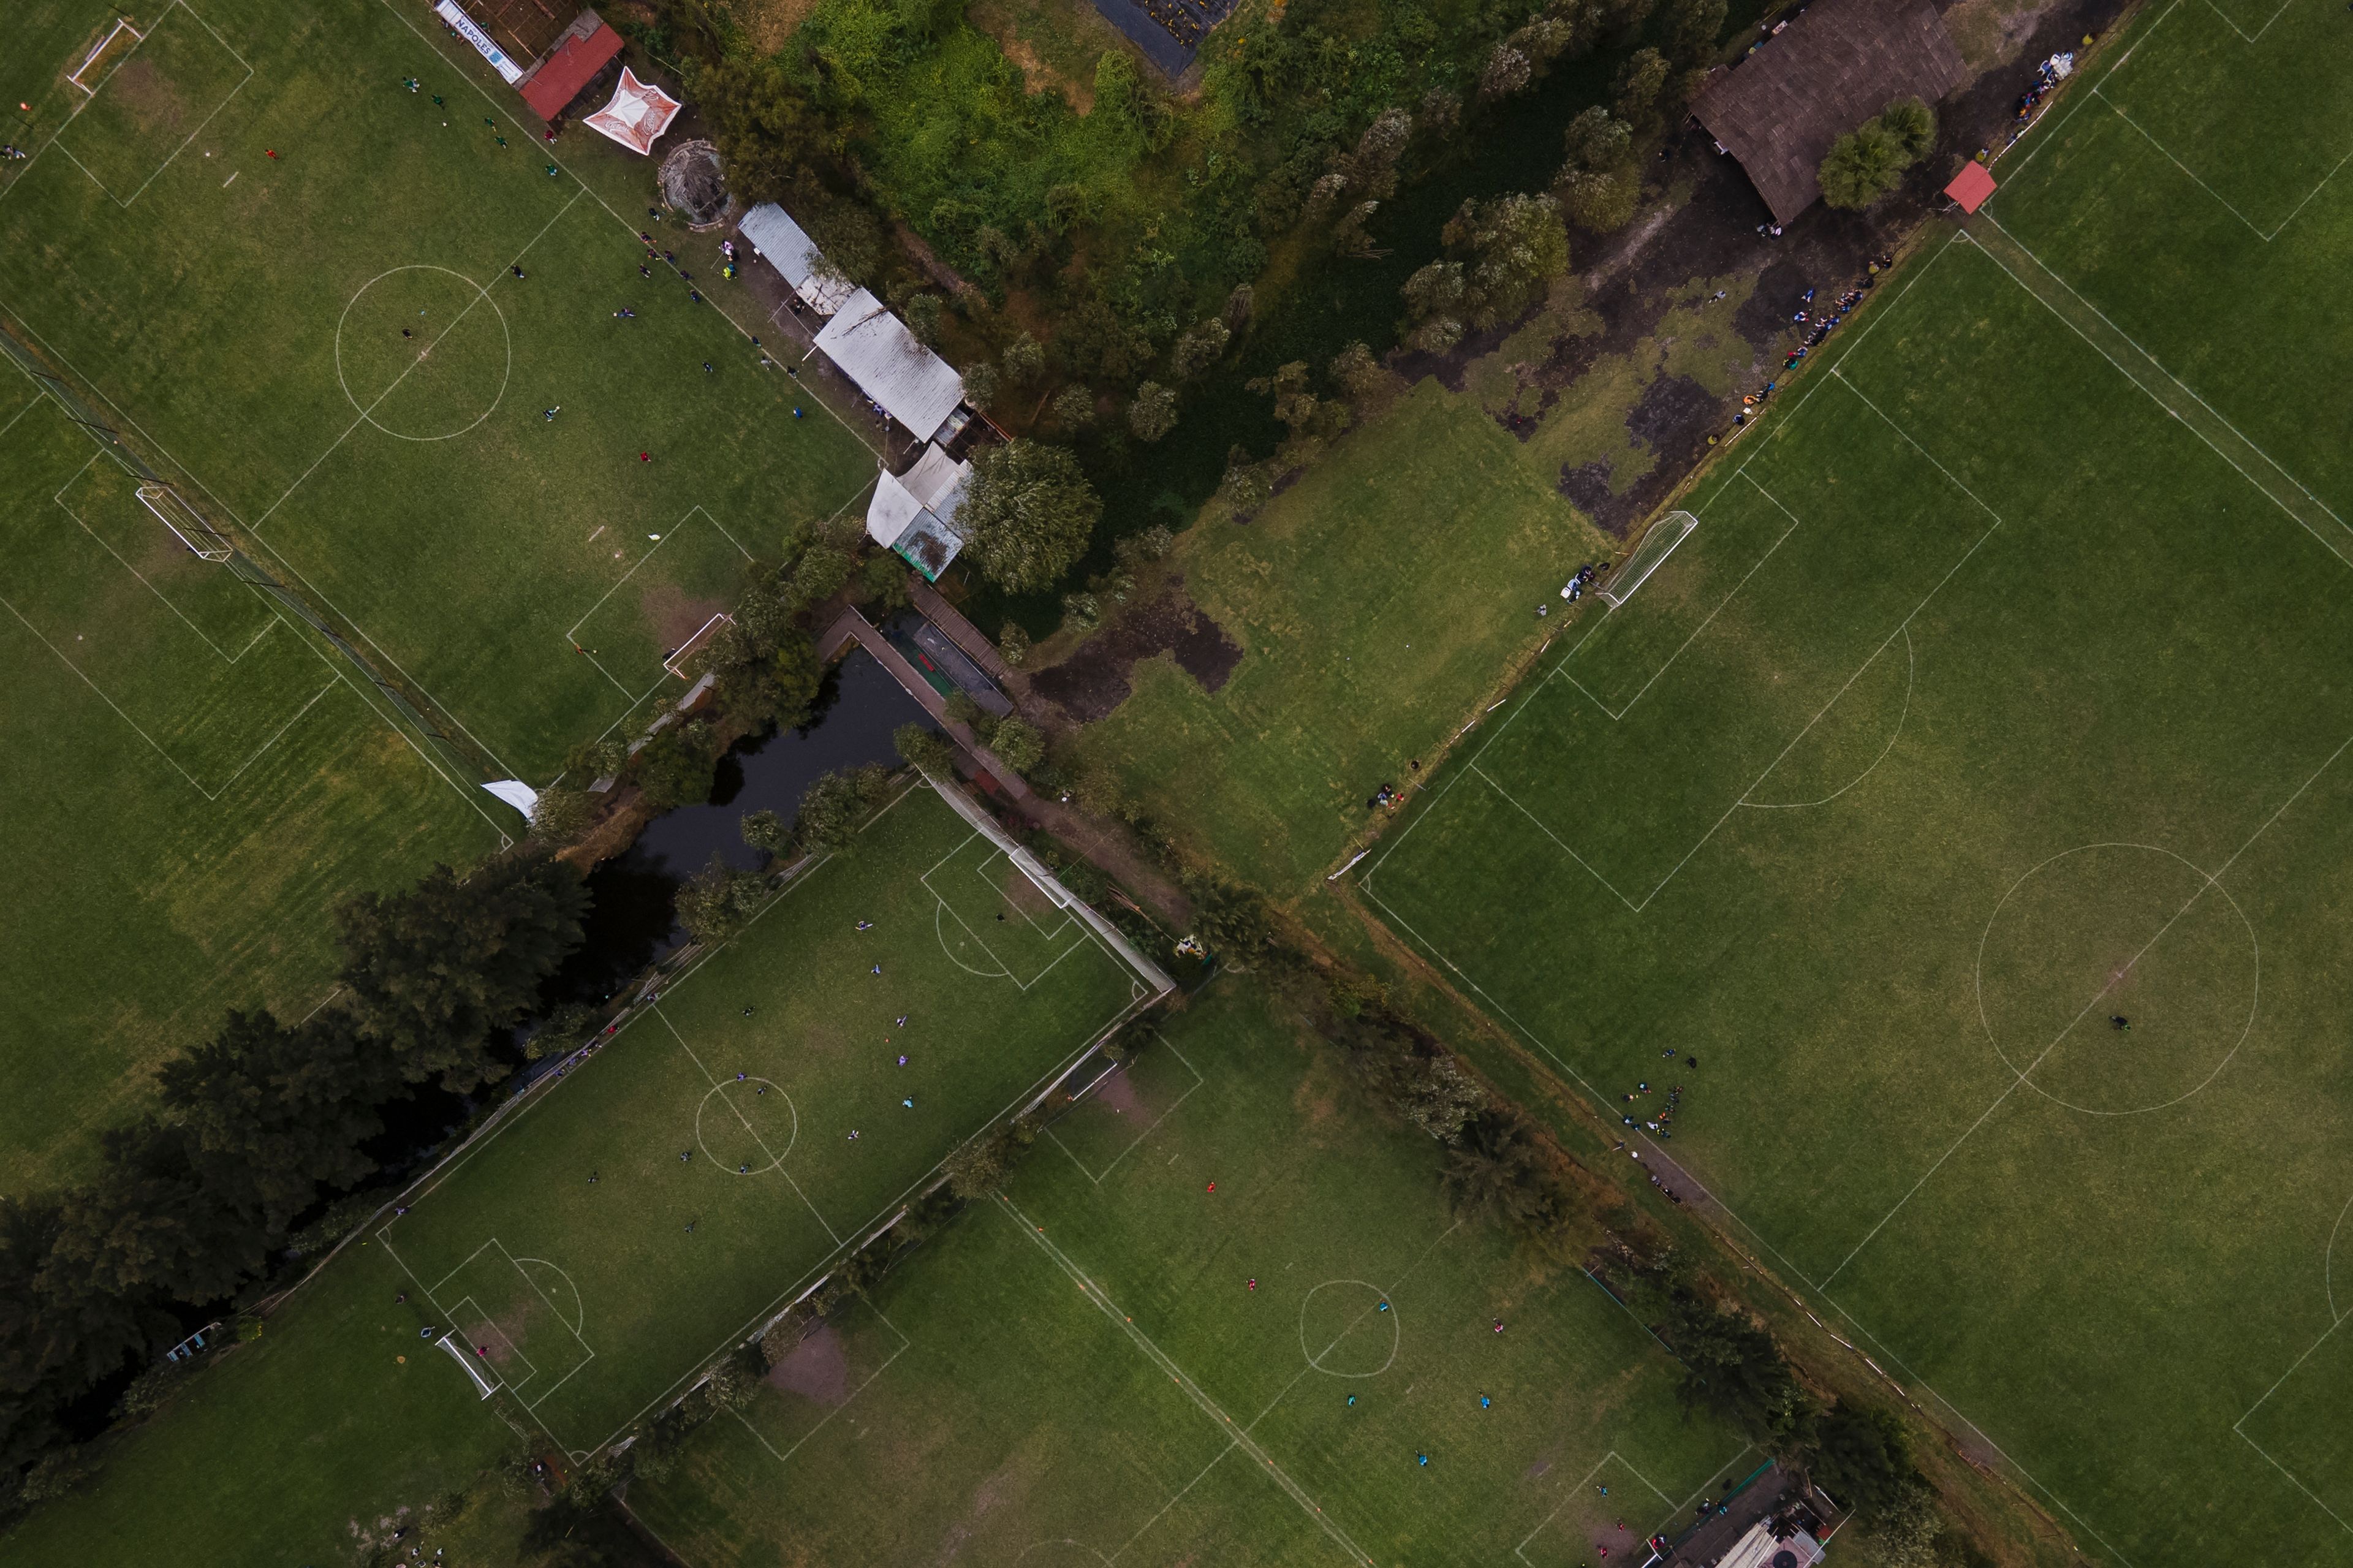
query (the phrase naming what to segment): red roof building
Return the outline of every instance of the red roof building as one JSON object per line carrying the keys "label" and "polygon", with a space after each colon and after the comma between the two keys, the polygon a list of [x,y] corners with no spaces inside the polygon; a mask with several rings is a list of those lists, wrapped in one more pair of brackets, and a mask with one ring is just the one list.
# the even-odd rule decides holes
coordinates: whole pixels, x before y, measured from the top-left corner
{"label": "red roof building", "polygon": [[1964,213],[1973,215],[1996,188],[1996,183],[1984,164],[1973,161],[1964,166],[1960,173],[1945,189],[1945,194],[1961,207]]}
{"label": "red roof building", "polygon": [[593,11],[584,9],[551,48],[517,83],[517,89],[533,111],[553,121],[604,67],[621,52],[624,40]]}

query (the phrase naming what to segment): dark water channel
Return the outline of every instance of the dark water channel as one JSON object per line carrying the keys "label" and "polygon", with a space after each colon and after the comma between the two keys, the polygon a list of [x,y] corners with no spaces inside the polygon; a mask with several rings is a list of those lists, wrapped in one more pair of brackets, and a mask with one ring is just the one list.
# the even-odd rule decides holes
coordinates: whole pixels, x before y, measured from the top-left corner
{"label": "dark water channel", "polygon": [[824,773],[870,763],[898,763],[892,733],[910,721],[931,725],[929,715],[869,653],[857,649],[829,669],[807,725],[740,741],[719,763],[712,797],[708,804],[681,807],[654,819],[628,851],[600,865],[587,879],[595,901],[583,943],[542,992],[547,1002],[603,1002],[650,963],[686,940],[674,918],[677,889],[717,853],[732,867],[755,868],[763,858],[741,840],[740,823],[744,815],[765,808],[790,822],[807,786]]}

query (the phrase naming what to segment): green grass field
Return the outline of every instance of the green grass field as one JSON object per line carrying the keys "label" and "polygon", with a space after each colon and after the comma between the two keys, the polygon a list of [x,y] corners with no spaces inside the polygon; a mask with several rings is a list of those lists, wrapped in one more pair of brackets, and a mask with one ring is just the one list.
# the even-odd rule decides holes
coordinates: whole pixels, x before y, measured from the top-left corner
{"label": "green grass field", "polygon": [[[2353,690],[2337,675],[2353,651],[2345,580],[2353,536],[2322,509],[2290,508],[2111,353],[2031,291],[1990,247],[1947,230],[1768,422],[1685,500],[1701,526],[1621,611],[1592,610],[1369,865],[1360,887],[1378,913],[1617,1118],[1640,1081],[1671,1074],[1688,1092],[1665,1149],[1714,1189],[1795,1286],[1845,1316],[1888,1366],[2002,1456],[2086,1548],[2142,1567],[2194,1561],[2213,1529],[2278,1561],[2340,1561],[2353,1545],[2338,1396],[2353,1365],[2330,1281],[2350,1184],[2338,1159],[2353,1082],[2333,1040],[2353,959],[2337,906],[2353,850]],[[2196,300],[2253,315],[2290,274],[2231,271],[2246,252],[2199,247],[2198,186],[2167,190],[2082,84],[2021,183],[1990,209],[2057,269],[2129,238],[2143,303],[2172,287],[2175,333],[2214,333]],[[2151,351],[2324,504],[2343,454],[2318,458],[2327,366],[2351,346],[2344,321],[2283,297],[2301,337],[2203,342],[2199,367]],[[2179,9],[2152,11],[2093,75],[2212,69]],[[2313,267],[2353,237],[2348,186],[2326,184],[2269,244]],[[2302,386],[2306,436],[2264,424]],[[2276,27],[2335,26],[2317,4],[2294,3]]]}
{"label": "green grass field", "polygon": [[1364,803],[1382,784],[1409,784],[1411,760],[1435,754],[1514,650],[1529,643],[1541,625],[1533,613],[1583,561],[1607,556],[1609,542],[1580,520],[1525,459],[1513,437],[1477,408],[1427,383],[1345,440],[1245,526],[1207,521],[1178,555],[1187,591],[1246,651],[1229,681],[1213,695],[1165,658],[1137,664],[1130,700],[1078,737],[1082,754],[1113,768],[1127,789],[1225,864],[1285,895],[1316,881],[1370,816]]}
{"label": "green grass field", "polygon": [[733,1337],[745,1336],[816,1277],[839,1248],[862,1243],[966,1135],[1042,1088],[1104,1030],[1150,997],[1142,984],[1082,922],[1054,906],[926,785],[900,796],[849,849],[805,875],[743,935],[697,967],[593,1061],[436,1178],[375,1239],[393,1250],[444,1318],[564,1448],[584,1455],[670,1394]]}
{"label": "green grass field", "polygon": [[347,893],[401,886],[438,859],[464,864],[504,842],[490,798],[444,777],[385,714],[381,697],[306,626],[218,566],[187,553],[137,498],[137,483],[24,375],[0,368],[0,637],[10,680],[0,711],[0,840],[16,888],[0,916],[0,942],[18,957],[1,980],[0,1181],[11,1186],[69,1178],[94,1151],[90,1132],[141,1101],[154,1061],[215,1029],[224,1008],[266,1006],[300,1018],[325,998],[336,963],[329,911]]}
{"label": "green grass field", "polygon": [[[463,1487],[501,1454],[599,1445],[806,1286],[844,1244],[864,1239],[959,1142],[1040,1088],[1144,997],[1129,972],[1075,921],[1068,924],[929,788],[918,785],[886,808],[849,847],[803,875],[741,936],[672,984],[662,999],[404,1201],[409,1211],[352,1243],[274,1317],[260,1345],[237,1349],[146,1426],[106,1447],[103,1477],[0,1540],[0,1563],[346,1561],[364,1544],[347,1528]],[[423,1328],[488,1347],[488,1372],[508,1393],[490,1405]]]}
{"label": "green grass field", "polygon": [[1277,1014],[1251,982],[1226,977],[1172,1016],[1137,1062],[1054,1124],[998,1201],[978,1205],[777,1367],[752,1409],[703,1427],[674,1478],[632,1485],[630,1505],[689,1563],[953,1560],[977,1564],[1469,1563],[1568,1566],[1686,1519],[1695,1497],[1756,1468],[1741,1438],[1677,1405],[1675,1364],[1633,1318],[1572,1265],[1533,1258],[1493,1228],[1455,1225],[1438,1191],[1436,1145],[1420,1133],[1382,1127],[1322,1047]]}
{"label": "green grass field", "polygon": [[[613,206],[623,164],[649,189],[651,164],[579,130],[549,151],[519,100],[483,68],[444,58],[428,8],[404,1],[172,0],[91,97],[47,132],[0,194],[0,308],[45,353],[97,393],[135,441],[192,479],[220,522],[274,561],[392,674],[438,707],[504,771],[543,783],[570,744],[616,724],[666,682],[660,658],[733,598],[747,562],[855,500],[872,463],[857,435],[797,393],[711,301],[731,285],[702,273],[691,284],[658,260],[640,277],[642,217]],[[115,15],[79,0],[39,0],[26,24],[68,70]],[[61,86],[44,106],[83,98]]]}

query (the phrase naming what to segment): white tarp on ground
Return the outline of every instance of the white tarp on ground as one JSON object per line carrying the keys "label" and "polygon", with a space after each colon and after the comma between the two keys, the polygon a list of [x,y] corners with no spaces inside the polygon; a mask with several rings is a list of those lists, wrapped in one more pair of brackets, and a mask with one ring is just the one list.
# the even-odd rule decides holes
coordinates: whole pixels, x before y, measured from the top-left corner
{"label": "white tarp on ground", "polygon": [[739,228],[756,252],[766,258],[806,303],[822,315],[832,316],[856,291],[856,286],[834,269],[805,231],[776,204],[765,203],[754,206],[743,218]]}
{"label": "white tarp on ground", "polygon": [[537,793],[520,780],[508,779],[483,784],[483,788],[503,802],[515,807],[528,818],[535,810]]}
{"label": "white tarp on ground", "polygon": [[649,154],[655,141],[666,132],[683,105],[654,86],[641,81],[625,66],[611,101],[603,109],[586,118],[584,124],[639,154]]}
{"label": "white tarp on ground", "polygon": [[818,335],[815,344],[873,401],[919,439],[930,440],[963,402],[961,378],[951,365],[923,345],[902,323],[866,289],[857,289]]}
{"label": "white tarp on ground", "polygon": [[513,62],[454,0],[438,0],[434,8],[436,14],[476,48],[510,86],[519,82],[524,70]]}

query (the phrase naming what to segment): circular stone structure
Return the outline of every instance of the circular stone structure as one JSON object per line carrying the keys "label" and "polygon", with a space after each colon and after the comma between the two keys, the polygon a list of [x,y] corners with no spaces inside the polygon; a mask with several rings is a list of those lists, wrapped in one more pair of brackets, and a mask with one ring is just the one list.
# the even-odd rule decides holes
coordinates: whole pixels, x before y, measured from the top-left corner
{"label": "circular stone structure", "polygon": [[2226,889],[2184,857],[2155,846],[2104,842],[2064,851],[2027,870],[1998,901],[1981,937],[1976,970],[1977,1002],[1982,1026],[1996,1052],[2026,1086],[2057,1103],[2087,1114],[2119,1115],[2160,1110],[2186,1100],[2211,1083],[2235,1054],[2254,1021],[2260,990],[2260,946],[2252,922]]}
{"label": "circular stone structure", "polygon": [[706,231],[723,225],[733,203],[724,183],[723,163],[715,145],[706,139],[694,139],[678,144],[664,157],[658,174],[663,202],[679,213],[694,231]]}

